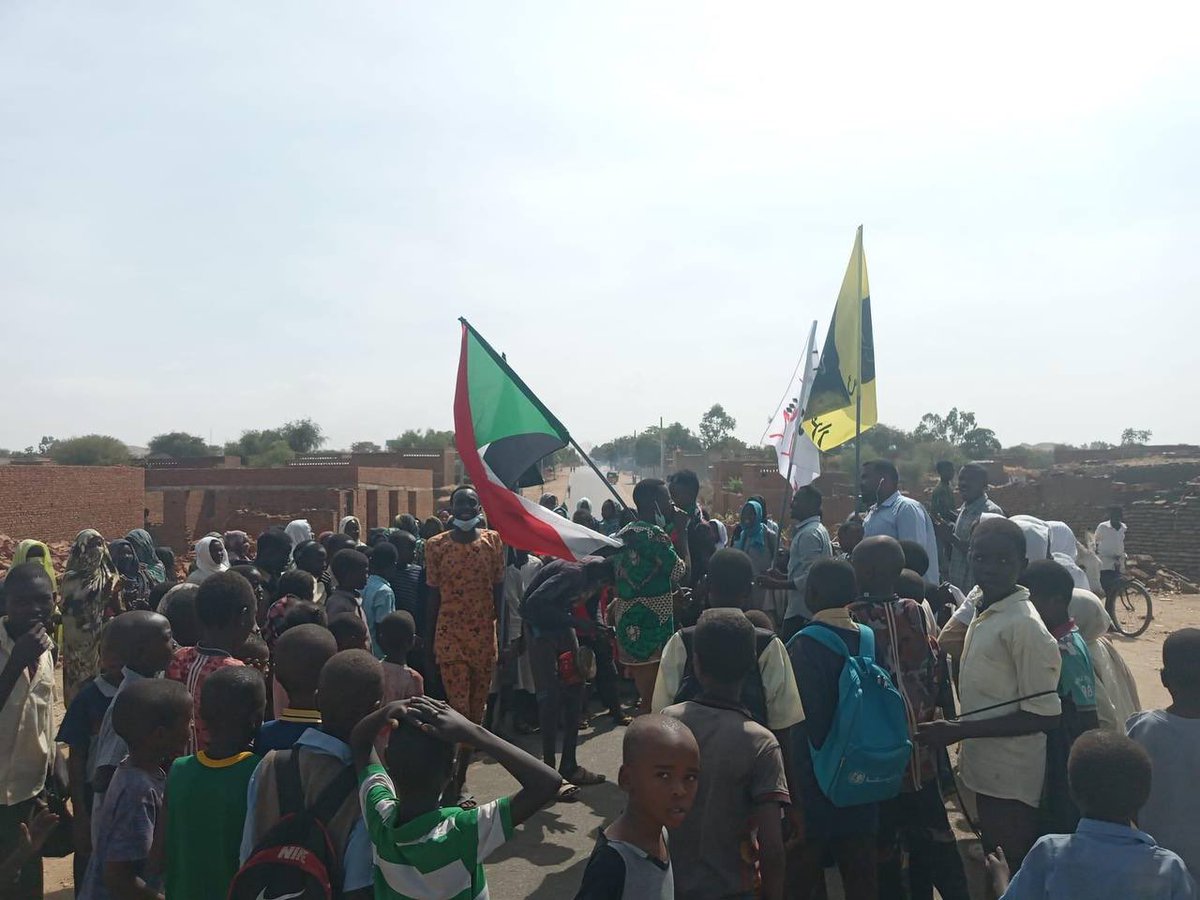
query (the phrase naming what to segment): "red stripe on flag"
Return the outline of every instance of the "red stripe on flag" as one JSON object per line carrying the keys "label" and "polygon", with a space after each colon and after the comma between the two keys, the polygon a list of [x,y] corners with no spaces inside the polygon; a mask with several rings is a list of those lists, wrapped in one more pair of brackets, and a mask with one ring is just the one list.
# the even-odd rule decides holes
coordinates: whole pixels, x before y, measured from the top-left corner
{"label": "red stripe on flag", "polygon": [[470,401],[468,378],[468,330],[465,324],[462,328],[462,339],[454,405],[455,437],[457,450],[479,496],[488,521],[488,526],[499,533],[503,541],[511,547],[537,554],[569,559],[575,558],[554,526],[529,515],[523,508],[516,494],[490,479],[476,444]]}

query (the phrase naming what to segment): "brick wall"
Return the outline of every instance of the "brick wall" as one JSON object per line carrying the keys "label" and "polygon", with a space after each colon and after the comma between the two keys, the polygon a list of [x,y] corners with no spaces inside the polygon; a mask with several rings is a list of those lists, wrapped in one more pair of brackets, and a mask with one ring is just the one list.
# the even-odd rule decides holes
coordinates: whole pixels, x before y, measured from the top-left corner
{"label": "brick wall", "polygon": [[71,540],[84,528],[95,528],[108,539],[119,537],[142,525],[145,493],[143,469],[133,467],[89,467],[44,465],[40,466],[0,466],[0,532],[18,539],[33,538],[46,541]]}

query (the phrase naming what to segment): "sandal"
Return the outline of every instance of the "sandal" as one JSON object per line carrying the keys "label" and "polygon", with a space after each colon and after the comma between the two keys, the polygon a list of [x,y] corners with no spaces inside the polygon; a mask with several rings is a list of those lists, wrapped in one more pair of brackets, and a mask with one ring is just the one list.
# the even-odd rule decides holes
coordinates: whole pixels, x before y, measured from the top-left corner
{"label": "sandal", "polygon": [[564,782],[557,796],[556,801],[564,803],[573,803],[579,800],[580,787]]}
{"label": "sandal", "polygon": [[478,803],[474,796],[468,793],[464,793],[460,795],[457,805],[460,808],[467,811],[475,809],[478,807]]}
{"label": "sandal", "polygon": [[560,772],[565,782],[575,786],[591,786],[603,783],[607,780],[605,775],[597,773],[593,773],[581,766],[577,766],[571,773]]}

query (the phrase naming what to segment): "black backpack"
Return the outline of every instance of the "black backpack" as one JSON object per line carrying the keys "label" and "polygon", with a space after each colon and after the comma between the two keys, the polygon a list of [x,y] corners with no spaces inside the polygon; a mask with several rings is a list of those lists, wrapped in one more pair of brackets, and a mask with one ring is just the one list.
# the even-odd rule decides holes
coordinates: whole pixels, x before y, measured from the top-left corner
{"label": "black backpack", "polygon": [[233,879],[226,900],[272,900],[277,897],[292,900],[335,900],[342,896],[342,869],[339,856],[341,849],[334,847],[326,826],[357,787],[353,767],[345,767],[325,788],[310,809],[304,806],[298,750],[276,751],[275,768],[279,799],[280,819],[265,835]]}
{"label": "black backpack", "polygon": [[[764,727],[768,727],[766,695],[758,660],[776,635],[768,629],[755,627],[756,646],[755,655],[756,663],[751,673],[743,682],[741,693],[741,701],[746,710],[756,722]],[[700,684],[694,673],[692,662],[693,644],[695,626],[682,628],[679,633],[686,651],[686,660],[679,687],[673,702],[678,703],[694,699],[700,694]]]}

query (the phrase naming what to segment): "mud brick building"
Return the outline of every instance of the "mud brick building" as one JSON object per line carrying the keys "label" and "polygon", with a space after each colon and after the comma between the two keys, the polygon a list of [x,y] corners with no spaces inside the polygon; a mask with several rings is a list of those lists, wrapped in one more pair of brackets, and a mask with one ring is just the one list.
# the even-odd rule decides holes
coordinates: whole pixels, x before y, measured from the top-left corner
{"label": "mud brick building", "polygon": [[120,537],[143,524],[144,471],[139,468],[121,466],[99,467],[12,464],[0,466],[0,532],[18,539],[33,538],[49,542],[73,539],[82,528],[93,527],[109,539]]}
{"label": "mud brick building", "polygon": [[295,518],[307,518],[316,532],[335,530],[342,515],[356,515],[367,529],[389,525],[395,516],[406,512],[421,517],[433,514],[435,481],[433,469],[359,465],[346,456],[322,458],[304,457],[290,465],[265,468],[244,468],[235,458],[194,461],[155,460],[148,462],[145,472],[145,495],[149,521],[156,540],[181,552],[209,531],[237,529],[256,535],[268,526],[283,525]]}

